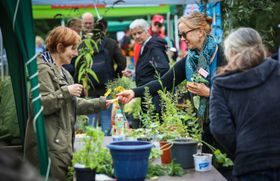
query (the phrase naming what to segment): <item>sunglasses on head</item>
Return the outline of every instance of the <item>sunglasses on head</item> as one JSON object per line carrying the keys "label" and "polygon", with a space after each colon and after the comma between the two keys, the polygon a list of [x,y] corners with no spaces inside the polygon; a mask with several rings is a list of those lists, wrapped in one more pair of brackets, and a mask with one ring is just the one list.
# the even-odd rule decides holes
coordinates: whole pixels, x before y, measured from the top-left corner
{"label": "sunglasses on head", "polygon": [[156,22],[155,21],[154,26],[162,27],[164,25],[162,23]]}
{"label": "sunglasses on head", "polygon": [[178,34],[179,37],[181,40],[182,36],[185,40],[187,37],[188,33],[192,32],[193,31],[198,29],[200,28],[195,28],[188,31],[179,33]]}

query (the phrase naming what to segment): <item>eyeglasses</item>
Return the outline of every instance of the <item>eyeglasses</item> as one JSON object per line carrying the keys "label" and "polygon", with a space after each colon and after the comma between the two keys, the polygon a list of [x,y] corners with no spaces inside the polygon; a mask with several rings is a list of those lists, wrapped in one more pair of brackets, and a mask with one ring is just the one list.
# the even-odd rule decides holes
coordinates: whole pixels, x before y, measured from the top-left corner
{"label": "eyeglasses", "polygon": [[196,28],[192,29],[188,31],[180,33],[178,35],[181,40],[182,36],[185,40],[187,37],[188,33],[189,33],[195,30],[196,30],[200,28]]}
{"label": "eyeglasses", "polygon": [[156,22],[155,21],[154,26],[162,27],[164,25],[162,23]]}

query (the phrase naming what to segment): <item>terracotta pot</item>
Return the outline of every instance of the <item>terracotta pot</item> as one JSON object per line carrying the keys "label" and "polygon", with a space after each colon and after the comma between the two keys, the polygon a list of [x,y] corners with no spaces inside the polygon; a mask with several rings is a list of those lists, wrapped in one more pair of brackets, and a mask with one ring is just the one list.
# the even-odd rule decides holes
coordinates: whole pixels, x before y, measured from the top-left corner
{"label": "terracotta pot", "polygon": [[166,141],[160,141],[160,147],[162,151],[161,160],[162,163],[165,164],[171,163],[171,144]]}

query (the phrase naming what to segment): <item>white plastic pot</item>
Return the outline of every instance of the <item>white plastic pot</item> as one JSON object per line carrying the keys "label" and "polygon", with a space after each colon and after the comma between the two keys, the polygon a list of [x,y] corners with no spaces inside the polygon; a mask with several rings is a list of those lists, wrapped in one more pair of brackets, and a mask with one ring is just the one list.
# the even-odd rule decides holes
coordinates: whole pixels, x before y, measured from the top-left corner
{"label": "white plastic pot", "polygon": [[194,159],[195,170],[198,171],[210,171],[212,167],[212,154],[204,153],[200,154],[195,154],[193,155]]}

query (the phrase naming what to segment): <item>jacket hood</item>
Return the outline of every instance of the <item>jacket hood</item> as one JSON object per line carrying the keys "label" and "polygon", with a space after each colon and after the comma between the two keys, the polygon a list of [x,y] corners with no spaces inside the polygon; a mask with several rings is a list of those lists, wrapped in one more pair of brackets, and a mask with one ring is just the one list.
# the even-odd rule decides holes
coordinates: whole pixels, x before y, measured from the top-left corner
{"label": "jacket hood", "polygon": [[215,84],[225,88],[237,90],[244,89],[252,88],[264,83],[270,76],[272,73],[279,65],[277,61],[270,59],[265,59],[264,62],[255,67],[250,69],[243,72],[237,72],[214,77],[214,82]]}
{"label": "jacket hood", "polygon": [[166,50],[167,46],[167,43],[164,39],[156,37],[152,37],[149,41],[149,43],[148,41],[149,46],[153,47],[157,47],[162,49],[165,50]]}

